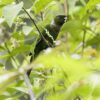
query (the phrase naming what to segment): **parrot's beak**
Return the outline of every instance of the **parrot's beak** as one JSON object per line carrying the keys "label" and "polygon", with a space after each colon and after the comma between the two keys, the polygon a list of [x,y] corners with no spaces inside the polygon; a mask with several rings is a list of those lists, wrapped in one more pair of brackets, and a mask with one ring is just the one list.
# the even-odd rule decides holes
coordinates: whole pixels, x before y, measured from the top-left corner
{"label": "parrot's beak", "polygon": [[68,18],[66,15],[64,18],[64,22],[67,22]]}

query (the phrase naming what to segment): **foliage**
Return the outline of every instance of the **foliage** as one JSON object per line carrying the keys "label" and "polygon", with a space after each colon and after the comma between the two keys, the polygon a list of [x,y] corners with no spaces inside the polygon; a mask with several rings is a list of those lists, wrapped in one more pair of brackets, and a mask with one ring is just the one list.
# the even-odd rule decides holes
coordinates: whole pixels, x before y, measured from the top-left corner
{"label": "foliage", "polygon": [[[0,0],[0,100],[28,100],[31,95],[30,91],[33,90],[35,97],[30,100],[35,100],[35,98],[38,100],[96,100],[100,99],[100,62],[99,63],[100,57],[100,51],[99,53],[100,47],[99,43],[100,37],[100,0],[14,0]],[[30,50],[33,54],[34,52],[35,45],[39,37],[39,34],[34,24],[30,18],[27,13],[33,18],[40,31],[44,30],[45,25],[49,24],[56,15],[63,14],[68,15],[69,19],[62,27],[59,34],[58,38],[56,42],[57,46],[54,48],[49,48],[41,52],[39,56],[30,64],[30,55],[29,57]],[[29,79],[26,74],[26,73],[30,68],[33,68]]]}

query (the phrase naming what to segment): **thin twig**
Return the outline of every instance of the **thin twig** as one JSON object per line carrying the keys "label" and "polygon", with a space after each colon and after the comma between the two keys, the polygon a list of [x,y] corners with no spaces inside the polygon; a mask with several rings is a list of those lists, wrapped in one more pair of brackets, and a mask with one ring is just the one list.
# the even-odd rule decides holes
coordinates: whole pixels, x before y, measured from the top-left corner
{"label": "thin twig", "polygon": [[84,53],[85,44],[86,32],[86,30],[84,30],[82,42],[76,47],[73,53],[74,53],[78,50],[79,50],[80,47],[82,47],[82,57]]}
{"label": "thin twig", "polygon": [[85,42],[86,34],[86,30],[84,30],[82,43],[83,43],[82,48],[82,57],[83,55],[85,46]]}
{"label": "thin twig", "polygon": [[34,94],[32,90],[32,86],[28,76],[25,72],[24,77],[24,79],[29,91],[28,91],[30,96],[30,100],[36,100],[35,94]]}
{"label": "thin twig", "polygon": [[11,55],[11,51],[10,51],[6,42],[5,41],[5,46],[8,52],[11,57],[11,58],[15,63],[17,67],[17,68],[14,69],[17,69],[18,68],[19,64],[17,63],[15,58]]}
{"label": "thin twig", "polygon": [[43,16],[43,12],[41,11],[40,13],[42,21],[44,20]]}
{"label": "thin twig", "polygon": [[69,15],[69,7],[68,0],[64,0],[64,8],[65,16],[66,14]]}
{"label": "thin twig", "polygon": [[[73,52],[74,53],[78,51],[82,46],[83,48],[83,42],[80,42],[78,46],[77,46]],[[87,30],[93,33],[90,35],[95,36],[97,35],[93,30],[89,29]],[[100,41],[99,37],[97,37],[97,40]],[[85,43],[89,42],[87,41],[89,40],[85,41]]]}

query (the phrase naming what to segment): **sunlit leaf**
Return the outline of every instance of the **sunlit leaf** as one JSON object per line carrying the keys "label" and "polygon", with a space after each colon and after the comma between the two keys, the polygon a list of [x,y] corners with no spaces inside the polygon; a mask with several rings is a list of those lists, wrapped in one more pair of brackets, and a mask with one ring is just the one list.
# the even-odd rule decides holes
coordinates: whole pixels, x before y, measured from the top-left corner
{"label": "sunlit leaf", "polygon": [[89,0],[89,2],[87,4],[86,8],[87,10],[93,8],[99,3],[100,3],[100,0]]}
{"label": "sunlit leaf", "polygon": [[5,19],[10,27],[12,26],[14,20],[18,14],[21,10],[23,6],[23,2],[22,2],[18,4],[16,4],[8,5],[3,8],[3,15],[5,18]]}
{"label": "sunlit leaf", "polygon": [[54,0],[45,0],[45,3],[44,0],[36,0],[33,6],[33,10],[37,13],[38,13],[46,7],[49,3],[53,1]]}
{"label": "sunlit leaf", "polygon": [[31,32],[33,28],[29,26],[23,26],[23,31],[26,36]]}
{"label": "sunlit leaf", "polygon": [[17,72],[10,72],[12,73],[7,73],[3,75],[0,76],[0,89],[4,89],[4,86],[6,89],[6,86],[10,84],[16,80],[17,77],[18,79],[19,73]]}

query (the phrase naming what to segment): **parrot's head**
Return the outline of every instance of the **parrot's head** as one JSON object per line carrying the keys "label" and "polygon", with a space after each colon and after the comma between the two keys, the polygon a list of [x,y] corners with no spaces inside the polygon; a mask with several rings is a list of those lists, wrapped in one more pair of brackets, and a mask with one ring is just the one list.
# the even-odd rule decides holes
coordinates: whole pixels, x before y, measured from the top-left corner
{"label": "parrot's head", "polygon": [[54,19],[54,23],[59,26],[62,26],[66,21],[67,23],[68,17],[64,15],[57,15]]}

